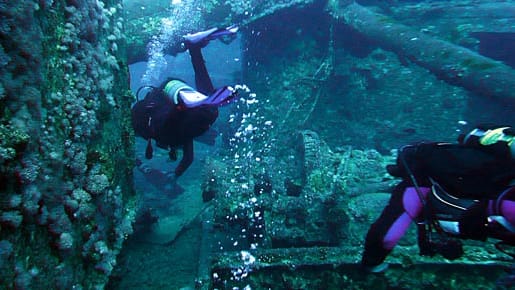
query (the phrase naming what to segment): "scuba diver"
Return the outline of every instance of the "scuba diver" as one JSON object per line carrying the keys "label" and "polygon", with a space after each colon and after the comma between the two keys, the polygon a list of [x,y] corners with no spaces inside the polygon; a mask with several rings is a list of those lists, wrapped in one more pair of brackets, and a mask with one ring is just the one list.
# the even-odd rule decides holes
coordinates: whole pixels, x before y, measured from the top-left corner
{"label": "scuba diver", "polygon": [[469,133],[460,135],[457,143],[424,142],[406,146],[400,149],[395,165],[388,165],[387,170],[390,175],[403,179],[394,189],[388,204],[368,231],[361,263],[370,272],[381,272],[389,266],[384,261],[413,221],[417,222],[419,254],[425,256],[432,256],[439,254],[450,260],[462,257],[463,251],[460,239],[471,239],[485,241],[488,237],[500,240],[496,245],[498,249],[510,255],[501,246],[506,245],[515,246],[515,130],[509,126],[482,125],[476,128]]}
{"label": "scuba diver", "polygon": [[[137,136],[144,138],[147,142],[145,157],[150,160],[153,155],[152,139],[158,147],[168,150],[170,159],[175,161],[177,157],[176,150],[182,148],[183,156],[179,164],[172,173],[167,176],[171,183],[175,182],[176,178],[182,175],[194,160],[194,151],[193,140],[207,132],[218,117],[218,107],[231,101],[238,95],[237,90],[229,86],[225,86],[215,90],[207,70],[201,51],[210,41],[227,35],[232,36],[238,31],[238,27],[234,25],[222,29],[214,28],[192,34],[184,35],[183,47],[189,51],[195,75],[196,90],[178,79],[168,78],[158,87],[145,86],[138,89],[136,95],[138,99],[136,103],[132,108],[132,124]],[[143,100],[139,100],[138,95],[143,88],[150,88]],[[155,170],[144,170],[148,174],[159,172]],[[162,176],[156,176],[161,184],[163,180]],[[137,159],[137,166],[141,168],[141,161]],[[208,143],[214,143],[214,135],[212,140]]]}

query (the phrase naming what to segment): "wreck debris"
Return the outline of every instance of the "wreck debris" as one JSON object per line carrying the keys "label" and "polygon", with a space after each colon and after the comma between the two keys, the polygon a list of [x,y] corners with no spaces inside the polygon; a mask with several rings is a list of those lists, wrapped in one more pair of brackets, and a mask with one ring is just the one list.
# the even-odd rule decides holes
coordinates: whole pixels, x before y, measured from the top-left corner
{"label": "wreck debris", "polygon": [[302,175],[304,180],[310,175],[313,170],[319,168],[320,158],[320,139],[317,133],[309,130],[299,131],[298,136],[297,147],[299,156],[302,161]]}
{"label": "wreck debris", "polygon": [[376,13],[360,5],[354,3],[335,13],[335,17],[343,16],[344,22],[374,41],[379,45],[396,53],[427,69],[449,83],[461,86],[469,90],[491,97],[507,98],[513,100],[515,99],[515,71],[505,64],[480,55],[468,49],[427,35],[422,32],[415,31],[387,16]]}

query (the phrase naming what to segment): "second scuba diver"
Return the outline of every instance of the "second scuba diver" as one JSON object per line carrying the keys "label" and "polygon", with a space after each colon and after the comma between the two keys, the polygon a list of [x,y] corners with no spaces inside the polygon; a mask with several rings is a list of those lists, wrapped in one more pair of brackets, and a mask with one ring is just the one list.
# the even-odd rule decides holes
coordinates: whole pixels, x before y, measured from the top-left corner
{"label": "second scuba diver", "polygon": [[[158,87],[152,87],[143,99],[138,101],[132,108],[132,122],[136,135],[148,140],[145,155],[146,159],[151,159],[153,155],[152,139],[158,147],[169,150],[170,159],[176,161],[176,149],[183,149],[183,156],[179,164],[168,177],[172,183],[187,170],[194,158],[194,150],[193,143],[194,139],[204,134],[216,120],[218,116],[218,107],[231,101],[237,96],[237,92],[234,88],[227,86],[215,89],[208,73],[201,51],[211,40],[227,35],[234,35],[238,30],[238,26],[230,26],[222,29],[215,28],[184,36],[184,45],[191,55],[191,61],[195,74],[196,90],[179,79],[169,78]],[[157,171],[142,170],[143,173],[153,173]],[[141,163],[138,159],[138,169]]]}
{"label": "second scuba diver", "polygon": [[388,204],[379,217],[371,226],[366,237],[364,252],[362,258],[362,264],[369,272],[382,272],[387,266],[384,260],[407,230],[412,221],[416,221],[418,228],[418,242],[420,254],[431,256],[439,254],[450,260],[458,258],[464,253],[459,239],[471,239],[484,241],[488,238],[499,239],[498,248],[503,244],[515,246],[515,130],[509,126],[498,126],[484,125],[477,128],[466,135],[461,135],[457,143],[425,142],[401,148],[395,165],[388,165],[387,170],[393,176],[403,179],[394,189]]}

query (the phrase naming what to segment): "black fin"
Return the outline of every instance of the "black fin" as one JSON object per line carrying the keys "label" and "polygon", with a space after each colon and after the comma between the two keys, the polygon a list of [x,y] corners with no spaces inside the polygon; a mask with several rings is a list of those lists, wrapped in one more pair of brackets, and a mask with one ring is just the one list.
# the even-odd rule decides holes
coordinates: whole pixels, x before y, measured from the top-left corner
{"label": "black fin", "polygon": [[151,139],[148,139],[147,148],[146,146],[145,155],[146,159],[152,159],[153,155],[153,149],[151,141]]}

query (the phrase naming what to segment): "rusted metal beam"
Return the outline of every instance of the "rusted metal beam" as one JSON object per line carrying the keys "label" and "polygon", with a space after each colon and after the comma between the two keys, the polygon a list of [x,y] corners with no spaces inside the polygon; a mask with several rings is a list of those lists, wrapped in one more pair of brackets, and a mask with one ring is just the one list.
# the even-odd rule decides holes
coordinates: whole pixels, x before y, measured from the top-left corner
{"label": "rusted metal beam", "polygon": [[[359,247],[312,247],[310,248],[289,248],[254,250],[250,252],[228,252],[214,256],[212,271],[211,289],[221,288],[228,289],[235,287],[243,288],[247,285],[254,289],[265,289],[273,285],[277,288],[286,289],[333,289],[337,287],[341,289],[366,289],[411,288],[415,285],[430,285],[434,288],[451,289],[469,289],[473,285],[481,284],[487,287],[493,287],[496,280],[504,274],[504,270],[509,266],[509,262],[496,261],[496,264],[489,261],[482,262],[472,261],[465,261],[449,263],[442,260],[421,257],[389,259],[390,265],[389,269],[381,275],[368,275],[359,263],[359,254],[361,250]],[[440,279],[443,272],[448,279]]]}
{"label": "rusted metal beam", "polygon": [[345,23],[375,42],[381,47],[392,51],[427,69],[440,78],[452,84],[461,86],[471,91],[482,95],[507,99],[515,102],[515,70],[501,62],[490,59],[468,49],[439,39],[414,30],[385,15],[376,13],[355,3],[343,7],[340,5],[338,10],[333,11],[333,16],[338,19],[342,18]]}

